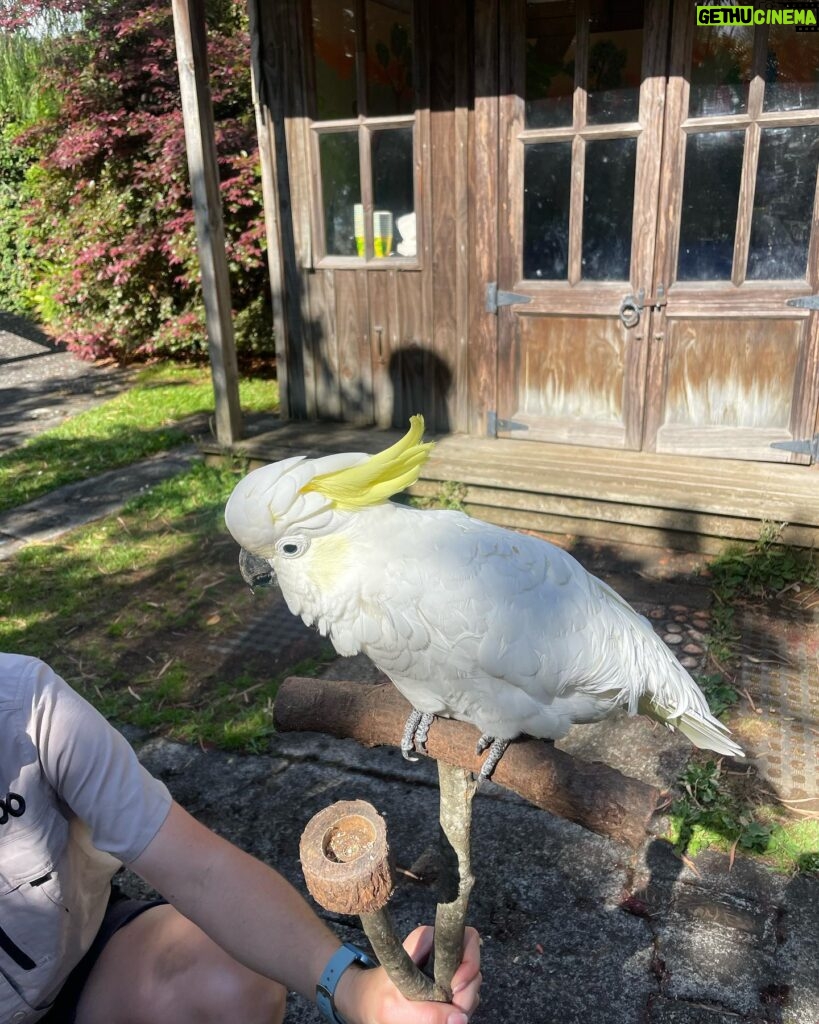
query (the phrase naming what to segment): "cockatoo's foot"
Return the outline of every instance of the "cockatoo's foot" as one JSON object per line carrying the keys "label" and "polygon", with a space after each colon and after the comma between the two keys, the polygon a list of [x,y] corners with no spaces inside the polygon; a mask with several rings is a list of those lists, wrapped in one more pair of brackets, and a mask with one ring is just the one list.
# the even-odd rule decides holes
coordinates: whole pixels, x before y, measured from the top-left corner
{"label": "cockatoo's foot", "polygon": [[435,716],[430,713],[423,713],[414,709],[409,716],[405,725],[401,741],[401,750],[404,758],[414,762],[419,760],[414,755],[415,750],[426,755],[426,743],[431,725]]}
{"label": "cockatoo's foot", "polygon": [[479,739],[476,748],[476,754],[480,755],[488,748],[489,752],[481,768],[480,773],[480,778],[490,778],[498,763],[509,745],[509,740],[495,738],[484,733]]}

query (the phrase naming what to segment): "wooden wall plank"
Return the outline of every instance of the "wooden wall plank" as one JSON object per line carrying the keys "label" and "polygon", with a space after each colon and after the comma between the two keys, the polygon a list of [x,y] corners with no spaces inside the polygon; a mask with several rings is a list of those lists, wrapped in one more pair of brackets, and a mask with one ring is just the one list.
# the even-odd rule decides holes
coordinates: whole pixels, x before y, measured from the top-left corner
{"label": "wooden wall plank", "polygon": [[[433,324],[427,355],[426,377],[438,376],[445,372],[451,380],[454,375],[454,356],[457,350],[457,310],[453,298],[456,292],[457,262],[456,240],[457,236],[456,209],[458,184],[456,179],[454,106],[457,42],[455,38],[455,4],[432,4],[430,37],[433,41],[430,57],[430,101],[431,187],[433,236],[431,257],[433,271],[430,275]],[[449,394],[433,394],[428,404],[432,429],[448,431],[450,422]]]}
{"label": "wooden wall plank", "polygon": [[410,416],[417,413],[428,413],[430,392],[437,387],[445,391],[451,386],[451,380],[447,378],[437,383],[428,378],[429,365],[426,326],[426,313],[422,301],[424,284],[419,274],[400,273],[395,275],[393,304],[398,327],[394,337],[394,342],[389,365],[389,372],[393,397],[393,425],[398,428],[405,427]]}
{"label": "wooden wall plank", "polygon": [[390,293],[391,289],[390,272],[368,274],[367,285],[369,311],[368,318],[368,339],[371,353],[373,409],[374,421],[377,427],[385,428],[392,425],[393,415],[393,394],[389,371],[390,359],[392,353],[393,343]]}
{"label": "wooden wall plank", "polygon": [[315,392],[305,390],[303,354],[302,281],[295,256],[285,124],[286,116],[282,78],[285,73],[284,49],[287,45],[287,32],[281,21],[290,17],[299,0],[287,0],[287,4],[270,5],[249,0],[249,7],[257,129],[259,139],[271,289],[276,337],[277,373],[282,397],[281,414],[300,419],[315,414]]}
{"label": "wooden wall plank", "polygon": [[317,418],[340,419],[342,414],[337,332],[335,318],[335,307],[336,303],[334,275],[332,271],[321,270],[305,275],[305,285],[312,314],[308,342],[311,362],[314,368],[316,403]]}
{"label": "wooden wall plank", "polygon": [[470,301],[479,301],[479,296],[469,294],[469,271],[472,254],[470,245],[469,222],[468,156],[471,61],[472,48],[459,42],[469,39],[468,4],[455,4],[455,51],[452,57],[455,69],[454,153],[456,201],[455,210],[455,303],[456,317],[455,371],[448,403],[450,431],[465,432],[469,429],[468,408],[468,378]]}
{"label": "wooden wall plank", "polygon": [[365,352],[367,357],[362,361],[362,350],[369,339],[367,325],[367,282],[365,273],[353,270],[345,271],[333,270],[335,299],[335,318],[338,353],[338,377],[339,381],[341,414],[345,422],[362,425],[372,422],[372,373],[369,351]]}
{"label": "wooden wall plank", "polygon": [[471,247],[469,284],[470,302],[468,394],[469,398],[468,432],[482,436],[486,434],[487,413],[497,408],[497,318],[484,310],[483,298],[487,283],[497,280],[498,145],[498,50],[499,0],[475,0],[472,42],[475,98],[471,122],[469,161],[469,187],[473,201],[470,213],[469,236],[474,243]]}

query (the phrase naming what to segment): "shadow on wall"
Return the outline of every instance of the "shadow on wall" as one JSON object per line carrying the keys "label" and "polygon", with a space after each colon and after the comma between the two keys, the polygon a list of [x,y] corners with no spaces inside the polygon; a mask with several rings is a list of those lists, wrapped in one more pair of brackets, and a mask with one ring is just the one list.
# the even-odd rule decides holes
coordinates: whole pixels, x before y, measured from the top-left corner
{"label": "shadow on wall", "polygon": [[392,425],[399,429],[405,429],[410,416],[421,412],[425,417],[427,429],[436,433],[447,433],[451,432],[450,405],[450,394],[452,390],[452,372],[442,358],[419,343],[412,342],[395,350],[390,357],[388,367],[389,378],[392,389]]}

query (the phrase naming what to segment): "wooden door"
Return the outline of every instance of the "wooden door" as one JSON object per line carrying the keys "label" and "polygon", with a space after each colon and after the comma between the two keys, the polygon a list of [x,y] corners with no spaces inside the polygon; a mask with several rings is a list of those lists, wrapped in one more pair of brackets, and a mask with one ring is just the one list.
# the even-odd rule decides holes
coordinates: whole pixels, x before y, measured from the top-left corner
{"label": "wooden door", "polygon": [[803,461],[777,445],[812,436],[819,401],[817,313],[788,301],[803,301],[817,290],[817,165],[819,161],[819,36],[788,25],[696,26],[694,5],[680,3],[674,12],[655,279],[665,285],[666,306],[653,310],[645,446],[653,450],[737,458]]}
{"label": "wooden door", "polygon": [[647,355],[646,315],[652,299],[668,32],[667,7],[661,0],[632,0],[616,5],[597,0],[501,4],[501,49],[499,289],[519,296],[513,305],[499,307],[497,434],[513,437],[624,448],[641,447]]}
{"label": "wooden door", "polygon": [[684,0],[641,0],[615,6],[599,0],[521,0],[501,6],[500,196],[498,286],[514,303],[498,309],[497,433],[516,438],[748,459],[807,461],[787,451],[789,441],[812,437],[819,407],[819,315],[807,301],[819,291],[819,232],[817,228],[817,166],[819,162],[819,35],[787,25],[696,26],[696,6]]}

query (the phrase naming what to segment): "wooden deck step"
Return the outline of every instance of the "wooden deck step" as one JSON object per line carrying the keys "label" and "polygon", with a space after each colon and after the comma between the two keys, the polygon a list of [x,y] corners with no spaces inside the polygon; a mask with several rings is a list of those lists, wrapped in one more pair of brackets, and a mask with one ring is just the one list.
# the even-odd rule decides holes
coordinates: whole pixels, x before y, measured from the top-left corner
{"label": "wooden deck step", "polygon": [[[419,481],[409,493],[422,496],[436,496],[445,482],[460,483],[468,512],[478,517],[512,527],[709,552],[722,548],[726,540],[753,541],[758,537],[763,521],[788,524],[782,529],[782,542],[819,548],[819,467],[658,454],[450,434],[439,439]],[[313,457],[337,451],[378,452],[400,438],[402,432],[324,423],[278,422],[269,429],[234,445],[230,452],[255,466],[297,454]],[[202,447],[209,457],[228,455],[213,442]]]}

